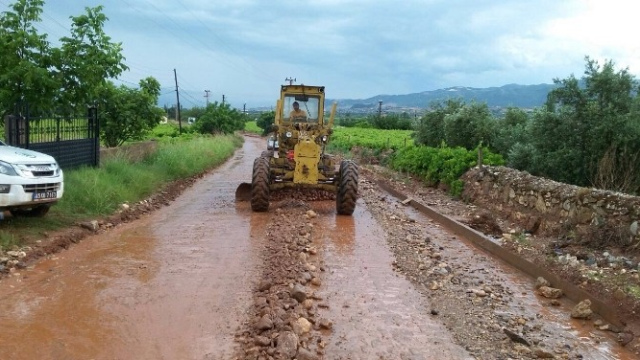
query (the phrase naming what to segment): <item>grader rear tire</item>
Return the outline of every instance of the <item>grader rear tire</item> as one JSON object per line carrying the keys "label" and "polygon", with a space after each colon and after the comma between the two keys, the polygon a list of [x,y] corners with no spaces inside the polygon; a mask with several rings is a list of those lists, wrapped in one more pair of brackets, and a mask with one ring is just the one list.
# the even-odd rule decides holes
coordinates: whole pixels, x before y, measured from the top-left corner
{"label": "grader rear tire", "polygon": [[270,194],[269,187],[270,167],[268,158],[261,157],[254,159],[251,190],[251,207],[254,212],[266,212],[269,207],[269,200]]}
{"label": "grader rear tire", "polygon": [[339,173],[340,177],[336,197],[336,207],[338,215],[352,215],[355,209],[357,197],[358,181],[358,168],[356,163],[350,160],[343,160],[340,165]]}

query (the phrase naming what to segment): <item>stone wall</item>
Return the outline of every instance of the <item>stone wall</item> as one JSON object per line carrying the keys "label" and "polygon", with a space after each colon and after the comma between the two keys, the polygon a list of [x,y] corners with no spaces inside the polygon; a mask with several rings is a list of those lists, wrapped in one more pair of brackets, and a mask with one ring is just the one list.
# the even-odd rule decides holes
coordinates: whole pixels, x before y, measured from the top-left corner
{"label": "stone wall", "polygon": [[605,229],[616,231],[616,235],[629,245],[640,241],[639,231],[640,213],[640,197],[607,191],[570,185],[532,176],[528,173],[504,167],[483,166],[470,169],[462,178],[465,182],[465,188],[462,197],[467,200],[499,213],[517,223],[527,232],[548,235],[556,235],[579,229],[587,232]]}

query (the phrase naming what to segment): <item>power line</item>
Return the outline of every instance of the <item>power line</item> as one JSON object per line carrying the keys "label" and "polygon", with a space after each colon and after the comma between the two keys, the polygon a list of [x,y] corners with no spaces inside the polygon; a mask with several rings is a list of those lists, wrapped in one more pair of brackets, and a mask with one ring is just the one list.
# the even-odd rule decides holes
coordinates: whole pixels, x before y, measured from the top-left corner
{"label": "power line", "polygon": [[227,48],[243,62],[247,65],[249,69],[260,76],[263,76],[264,74],[256,69],[250,63],[246,61],[242,55],[237,53],[233,48],[226,43],[222,37],[218,36],[218,34],[214,31],[204,22],[195,14],[180,0],[175,0],[195,18],[198,23],[208,30],[213,37],[217,38],[221,44]]}

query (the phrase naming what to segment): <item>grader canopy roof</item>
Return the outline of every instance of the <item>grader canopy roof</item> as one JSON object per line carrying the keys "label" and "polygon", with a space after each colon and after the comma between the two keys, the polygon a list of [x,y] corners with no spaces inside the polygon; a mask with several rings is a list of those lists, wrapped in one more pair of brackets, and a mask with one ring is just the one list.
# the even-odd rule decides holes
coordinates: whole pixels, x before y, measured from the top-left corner
{"label": "grader canopy roof", "polygon": [[[319,123],[323,122],[324,106],[324,87],[318,86],[290,85],[283,85],[281,88],[281,107],[279,117],[285,122],[296,121],[296,122]],[[305,113],[306,117],[302,120],[289,118],[294,108],[294,103],[298,104],[300,109]]]}

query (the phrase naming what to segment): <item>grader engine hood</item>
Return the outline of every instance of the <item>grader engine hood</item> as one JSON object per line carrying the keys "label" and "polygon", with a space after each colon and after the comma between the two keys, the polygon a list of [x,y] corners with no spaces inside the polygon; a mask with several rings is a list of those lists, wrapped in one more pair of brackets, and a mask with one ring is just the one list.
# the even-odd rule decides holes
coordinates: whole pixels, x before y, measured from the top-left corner
{"label": "grader engine hood", "polygon": [[318,180],[318,165],[322,148],[315,142],[315,137],[304,133],[305,132],[300,132],[298,142],[294,148],[294,156],[295,166],[293,182],[297,184],[315,184]]}

